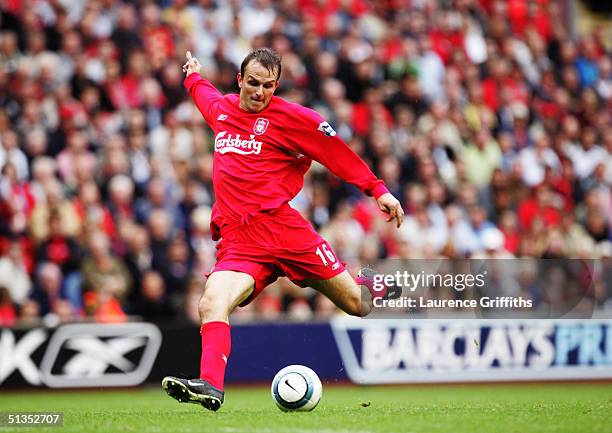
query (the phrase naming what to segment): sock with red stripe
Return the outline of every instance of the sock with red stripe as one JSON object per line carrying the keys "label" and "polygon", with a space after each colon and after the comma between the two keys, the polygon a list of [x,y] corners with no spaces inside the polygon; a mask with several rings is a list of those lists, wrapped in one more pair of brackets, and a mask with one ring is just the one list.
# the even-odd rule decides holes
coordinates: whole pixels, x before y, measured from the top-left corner
{"label": "sock with red stripe", "polygon": [[231,348],[231,344],[230,325],[224,322],[218,321],[204,323],[201,327],[200,332],[202,340],[202,351],[200,369],[200,379],[206,380],[213,386],[221,390],[224,390],[224,379],[227,361],[229,357]]}

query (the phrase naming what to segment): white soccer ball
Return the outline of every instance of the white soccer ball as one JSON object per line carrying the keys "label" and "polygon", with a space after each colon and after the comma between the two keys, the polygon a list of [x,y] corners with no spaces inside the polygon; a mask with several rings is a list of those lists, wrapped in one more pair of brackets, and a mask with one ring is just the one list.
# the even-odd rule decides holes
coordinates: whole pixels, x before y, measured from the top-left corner
{"label": "white soccer ball", "polygon": [[300,365],[290,365],[279,371],[274,377],[271,388],[272,397],[279,408],[284,411],[311,411],[316,407],[322,396],[322,385],[320,380],[316,373],[310,368]]}

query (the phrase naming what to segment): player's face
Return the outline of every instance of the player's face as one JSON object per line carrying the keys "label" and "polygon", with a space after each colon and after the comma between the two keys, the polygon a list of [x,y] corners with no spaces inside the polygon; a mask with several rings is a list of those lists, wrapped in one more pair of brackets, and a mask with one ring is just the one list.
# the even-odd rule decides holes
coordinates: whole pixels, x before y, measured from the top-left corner
{"label": "player's face", "polygon": [[276,71],[270,71],[258,62],[253,60],[245,67],[244,76],[238,75],[238,82],[240,89],[240,107],[249,112],[258,112],[266,108],[278,86]]}

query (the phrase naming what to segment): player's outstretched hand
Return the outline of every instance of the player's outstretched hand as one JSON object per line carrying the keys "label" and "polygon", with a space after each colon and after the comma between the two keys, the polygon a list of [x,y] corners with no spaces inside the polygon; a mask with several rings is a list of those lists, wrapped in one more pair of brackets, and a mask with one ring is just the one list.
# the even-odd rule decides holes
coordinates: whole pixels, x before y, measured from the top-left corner
{"label": "player's outstretched hand", "polygon": [[377,202],[379,206],[382,211],[388,214],[387,222],[394,220],[396,220],[396,225],[398,229],[401,225],[404,217],[404,212],[400,203],[393,195],[389,193],[385,193],[378,198]]}
{"label": "player's outstretched hand", "polygon": [[187,76],[194,72],[199,74],[201,69],[201,65],[196,57],[192,57],[191,51],[187,51],[186,54],[187,61],[182,67],[183,72],[186,72]]}

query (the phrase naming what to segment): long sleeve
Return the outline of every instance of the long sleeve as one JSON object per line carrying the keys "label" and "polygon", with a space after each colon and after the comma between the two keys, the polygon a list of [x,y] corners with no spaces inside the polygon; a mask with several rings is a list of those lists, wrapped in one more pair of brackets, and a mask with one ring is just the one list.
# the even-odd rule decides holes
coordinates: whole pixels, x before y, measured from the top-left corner
{"label": "long sleeve", "polygon": [[217,105],[223,96],[211,83],[204,79],[197,73],[191,73],[184,79],[184,85],[194,101],[198,109],[202,114],[209,125],[212,126],[216,119]]}
{"label": "long sleeve", "polygon": [[297,110],[291,110],[300,118],[293,122],[294,127],[288,129],[290,140],[297,150],[310,158],[323,164],[333,173],[344,180],[356,186],[367,195],[377,198],[385,193],[389,192],[383,181],[377,178],[362,159],[354,152],[350,148],[343,140],[339,138],[331,127],[318,113],[312,110],[300,106]]}

